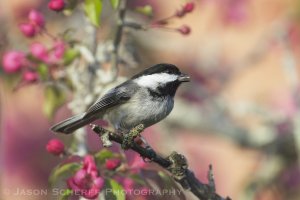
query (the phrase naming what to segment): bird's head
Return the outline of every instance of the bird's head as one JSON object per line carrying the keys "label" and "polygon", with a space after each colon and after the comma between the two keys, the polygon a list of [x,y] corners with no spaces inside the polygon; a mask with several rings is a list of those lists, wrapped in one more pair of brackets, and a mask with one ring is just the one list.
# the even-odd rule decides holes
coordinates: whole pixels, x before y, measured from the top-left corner
{"label": "bird's head", "polygon": [[143,71],[132,77],[132,80],[138,84],[139,86],[147,88],[149,91],[163,95],[169,95],[174,96],[177,89],[180,84],[184,82],[188,82],[190,81],[190,77],[189,76],[185,74],[180,72],[180,71],[175,65],[169,64],[158,64],[146,69]]}

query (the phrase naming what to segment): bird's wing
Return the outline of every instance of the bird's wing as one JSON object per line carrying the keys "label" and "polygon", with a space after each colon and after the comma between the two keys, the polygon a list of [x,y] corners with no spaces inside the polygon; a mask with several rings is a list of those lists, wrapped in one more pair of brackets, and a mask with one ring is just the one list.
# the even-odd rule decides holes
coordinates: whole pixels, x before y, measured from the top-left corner
{"label": "bird's wing", "polygon": [[113,106],[121,104],[129,100],[131,96],[131,94],[123,90],[121,90],[117,88],[114,89],[110,91],[101,98],[96,101],[86,112],[84,117],[89,117],[104,111],[105,109],[113,107]]}

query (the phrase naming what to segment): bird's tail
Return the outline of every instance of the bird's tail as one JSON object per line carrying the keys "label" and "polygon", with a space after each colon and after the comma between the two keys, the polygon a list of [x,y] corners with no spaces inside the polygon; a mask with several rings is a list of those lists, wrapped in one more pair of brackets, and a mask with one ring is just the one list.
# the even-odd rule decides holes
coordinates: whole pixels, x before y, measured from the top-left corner
{"label": "bird's tail", "polygon": [[65,134],[69,134],[82,127],[90,123],[96,119],[92,117],[87,118],[86,116],[85,118],[85,113],[82,114],[76,115],[63,121],[56,124],[50,128],[52,131],[56,132],[60,132]]}

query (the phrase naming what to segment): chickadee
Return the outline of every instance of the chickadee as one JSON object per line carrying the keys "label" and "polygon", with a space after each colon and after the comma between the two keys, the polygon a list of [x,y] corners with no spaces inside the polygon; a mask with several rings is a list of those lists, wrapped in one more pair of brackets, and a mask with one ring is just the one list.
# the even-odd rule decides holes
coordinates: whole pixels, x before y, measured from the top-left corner
{"label": "chickadee", "polygon": [[69,134],[82,127],[98,119],[104,119],[111,123],[118,132],[127,133],[133,128],[140,124],[143,124],[145,128],[150,126],[162,120],[172,111],[174,104],[174,96],[178,87],[181,83],[190,81],[190,77],[188,75],[181,73],[179,69],[174,65],[170,64],[157,64],[135,75],[130,79],[107,92],[104,96],[98,99],[86,112],[67,119],[51,127],[51,131]]}

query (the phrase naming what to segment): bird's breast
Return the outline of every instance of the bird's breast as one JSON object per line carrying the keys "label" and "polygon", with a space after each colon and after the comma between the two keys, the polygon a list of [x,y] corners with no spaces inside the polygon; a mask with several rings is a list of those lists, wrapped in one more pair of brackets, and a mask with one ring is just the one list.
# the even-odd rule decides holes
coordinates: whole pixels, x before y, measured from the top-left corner
{"label": "bird's breast", "polygon": [[121,105],[119,105],[117,109],[113,109],[106,114],[108,119],[116,129],[127,131],[140,124],[144,124],[145,127],[148,127],[160,121],[166,117],[170,113],[173,108],[174,102],[173,98],[169,96],[161,97],[160,99],[152,100],[144,96],[134,96],[127,102]]}

